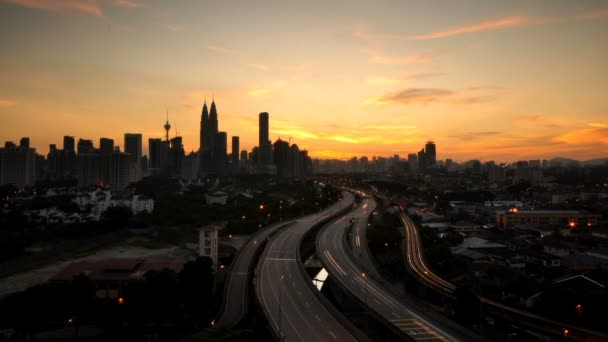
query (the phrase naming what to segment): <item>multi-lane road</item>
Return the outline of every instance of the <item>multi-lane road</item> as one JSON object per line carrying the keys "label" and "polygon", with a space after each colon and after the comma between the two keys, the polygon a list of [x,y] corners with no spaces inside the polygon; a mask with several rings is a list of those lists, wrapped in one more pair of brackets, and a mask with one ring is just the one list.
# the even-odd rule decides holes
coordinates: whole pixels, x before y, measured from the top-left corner
{"label": "multi-lane road", "polygon": [[304,273],[298,250],[303,238],[318,222],[341,212],[352,206],[354,198],[350,193],[344,193],[342,200],[318,214],[299,219],[292,225],[280,231],[269,241],[258,263],[255,284],[256,295],[263,310],[276,336],[283,340],[292,341],[356,341],[356,339],[324,305],[313,291],[310,278]]}
{"label": "multi-lane road", "polygon": [[[322,229],[317,238],[317,253],[331,276],[369,308],[404,334],[415,341],[458,341],[456,337],[424,318],[418,313],[400,303],[382,284],[366,273],[364,268],[358,265],[355,259],[363,250],[366,242],[361,232],[367,228],[367,218],[376,205],[373,199],[364,198],[356,210],[347,215],[333,221]],[[352,232],[355,237],[355,247],[353,251],[348,250],[346,234],[352,218],[355,222]]]}
{"label": "multi-lane road", "polygon": [[279,230],[292,224],[296,220],[292,220],[275,224],[267,227],[255,234],[241,249],[233,261],[229,273],[225,288],[224,303],[222,316],[217,321],[216,326],[219,328],[229,328],[234,326],[240,322],[246,314],[248,306],[248,289],[256,256],[260,254],[264,245],[271,236]]}

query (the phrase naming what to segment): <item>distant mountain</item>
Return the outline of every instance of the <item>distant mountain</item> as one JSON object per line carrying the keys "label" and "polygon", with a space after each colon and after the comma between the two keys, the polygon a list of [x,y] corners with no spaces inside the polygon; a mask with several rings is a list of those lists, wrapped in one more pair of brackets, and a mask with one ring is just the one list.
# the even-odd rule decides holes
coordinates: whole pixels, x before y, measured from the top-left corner
{"label": "distant mountain", "polygon": [[580,161],[568,158],[562,158],[558,157],[549,160],[549,165],[551,165],[560,164],[564,166],[576,164],[575,165],[593,166],[606,165],[608,164],[608,158],[600,158],[584,161]]}
{"label": "distant mountain", "polygon": [[558,158],[560,157],[551,159],[548,161],[549,165],[553,165],[560,164],[564,166],[574,164],[579,165],[581,162],[577,160],[566,158]]}
{"label": "distant mountain", "polygon": [[595,159],[589,160],[583,162],[584,165],[592,166],[601,165],[608,165],[608,158],[599,158]]}

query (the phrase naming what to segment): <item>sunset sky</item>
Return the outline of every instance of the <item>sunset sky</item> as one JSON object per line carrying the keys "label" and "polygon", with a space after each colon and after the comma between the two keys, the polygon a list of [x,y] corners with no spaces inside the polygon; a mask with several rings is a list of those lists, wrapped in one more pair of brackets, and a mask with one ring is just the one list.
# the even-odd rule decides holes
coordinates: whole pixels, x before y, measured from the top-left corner
{"label": "sunset sky", "polygon": [[219,110],[219,129],[241,137],[241,150],[257,146],[258,112],[270,112],[271,139],[289,139],[319,158],[402,155],[418,151],[429,138],[437,143],[438,159],[498,161],[566,157],[584,160],[608,156],[608,1],[337,1],[278,1],[0,0],[0,141],[15,140],[27,135],[38,152],[46,154],[52,142],[61,147],[63,134],[94,140],[96,148],[100,137],[111,137],[122,147],[124,132],[143,133],[145,151],[148,137],[162,137],[166,109],[172,125],[184,139],[185,151],[198,150],[199,121],[203,101],[214,97]]}

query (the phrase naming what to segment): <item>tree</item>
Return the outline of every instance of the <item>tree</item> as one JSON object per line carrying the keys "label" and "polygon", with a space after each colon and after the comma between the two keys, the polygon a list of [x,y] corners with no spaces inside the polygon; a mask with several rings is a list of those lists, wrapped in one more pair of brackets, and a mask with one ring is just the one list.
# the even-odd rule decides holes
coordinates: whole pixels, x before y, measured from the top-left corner
{"label": "tree", "polygon": [[194,260],[186,263],[178,276],[180,294],[185,305],[185,310],[194,317],[205,317],[210,313],[211,309],[209,305],[213,288],[213,277],[212,260],[208,257],[198,257]]}
{"label": "tree", "polygon": [[102,218],[101,216],[102,221],[108,224],[112,228],[116,227],[118,228],[123,227],[129,224],[133,215],[131,209],[127,207],[121,206],[112,206],[102,213]]}

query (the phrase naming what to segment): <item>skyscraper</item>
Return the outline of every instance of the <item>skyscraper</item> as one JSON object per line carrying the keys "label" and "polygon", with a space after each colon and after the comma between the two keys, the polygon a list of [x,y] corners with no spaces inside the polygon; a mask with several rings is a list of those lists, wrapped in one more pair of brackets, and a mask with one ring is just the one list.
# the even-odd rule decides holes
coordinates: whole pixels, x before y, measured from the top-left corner
{"label": "skyscraper", "polygon": [[133,174],[132,176],[134,181],[139,181],[143,177],[141,165],[142,149],[142,134],[136,133],[125,133],[124,138],[124,151],[130,155],[131,165],[132,170],[133,168]]}
{"label": "skyscraper", "polygon": [[149,171],[150,175],[159,175],[161,172],[161,144],[162,140],[159,138],[149,138],[149,153],[150,157],[149,164]]}
{"label": "skyscraper", "polygon": [[272,164],[273,151],[273,146],[269,138],[269,115],[266,111],[259,114],[259,138],[258,163],[261,168],[262,172],[265,173],[265,169],[268,165]]}
{"label": "skyscraper", "polygon": [[425,162],[426,166],[432,166],[436,165],[436,146],[434,142],[429,140],[426,144],[425,149],[425,158],[426,156]]}
{"label": "skyscraper", "polygon": [[231,156],[232,170],[235,174],[238,171],[239,167],[239,159],[240,139],[237,135],[232,137],[232,141],[231,148],[232,152]]}
{"label": "skyscraper", "polygon": [[13,143],[9,142],[5,143],[5,147],[0,149],[0,185],[8,184],[12,184],[21,189],[25,187],[35,185],[36,177],[36,156],[35,149],[29,147],[29,138],[25,138],[20,141],[24,145],[17,146]]}
{"label": "skyscraper", "polygon": [[216,173],[221,176],[225,176],[228,170],[227,147],[227,132],[218,132],[216,138],[214,156],[214,161],[216,165]]}
{"label": "skyscraper", "polygon": [[226,159],[224,157],[217,155],[218,151],[216,147],[218,136],[218,114],[216,105],[213,100],[208,113],[206,102],[204,104],[201,117],[200,139],[199,160],[199,174],[203,175],[205,174],[218,172],[218,168],[220,164],[220,159]]}
{"label": "skyscraper", "polygon": [[79,139],[78,142],[77,148],[78,152],[78,154],[85,154],[94,153],[95,151],[92,140]]}

